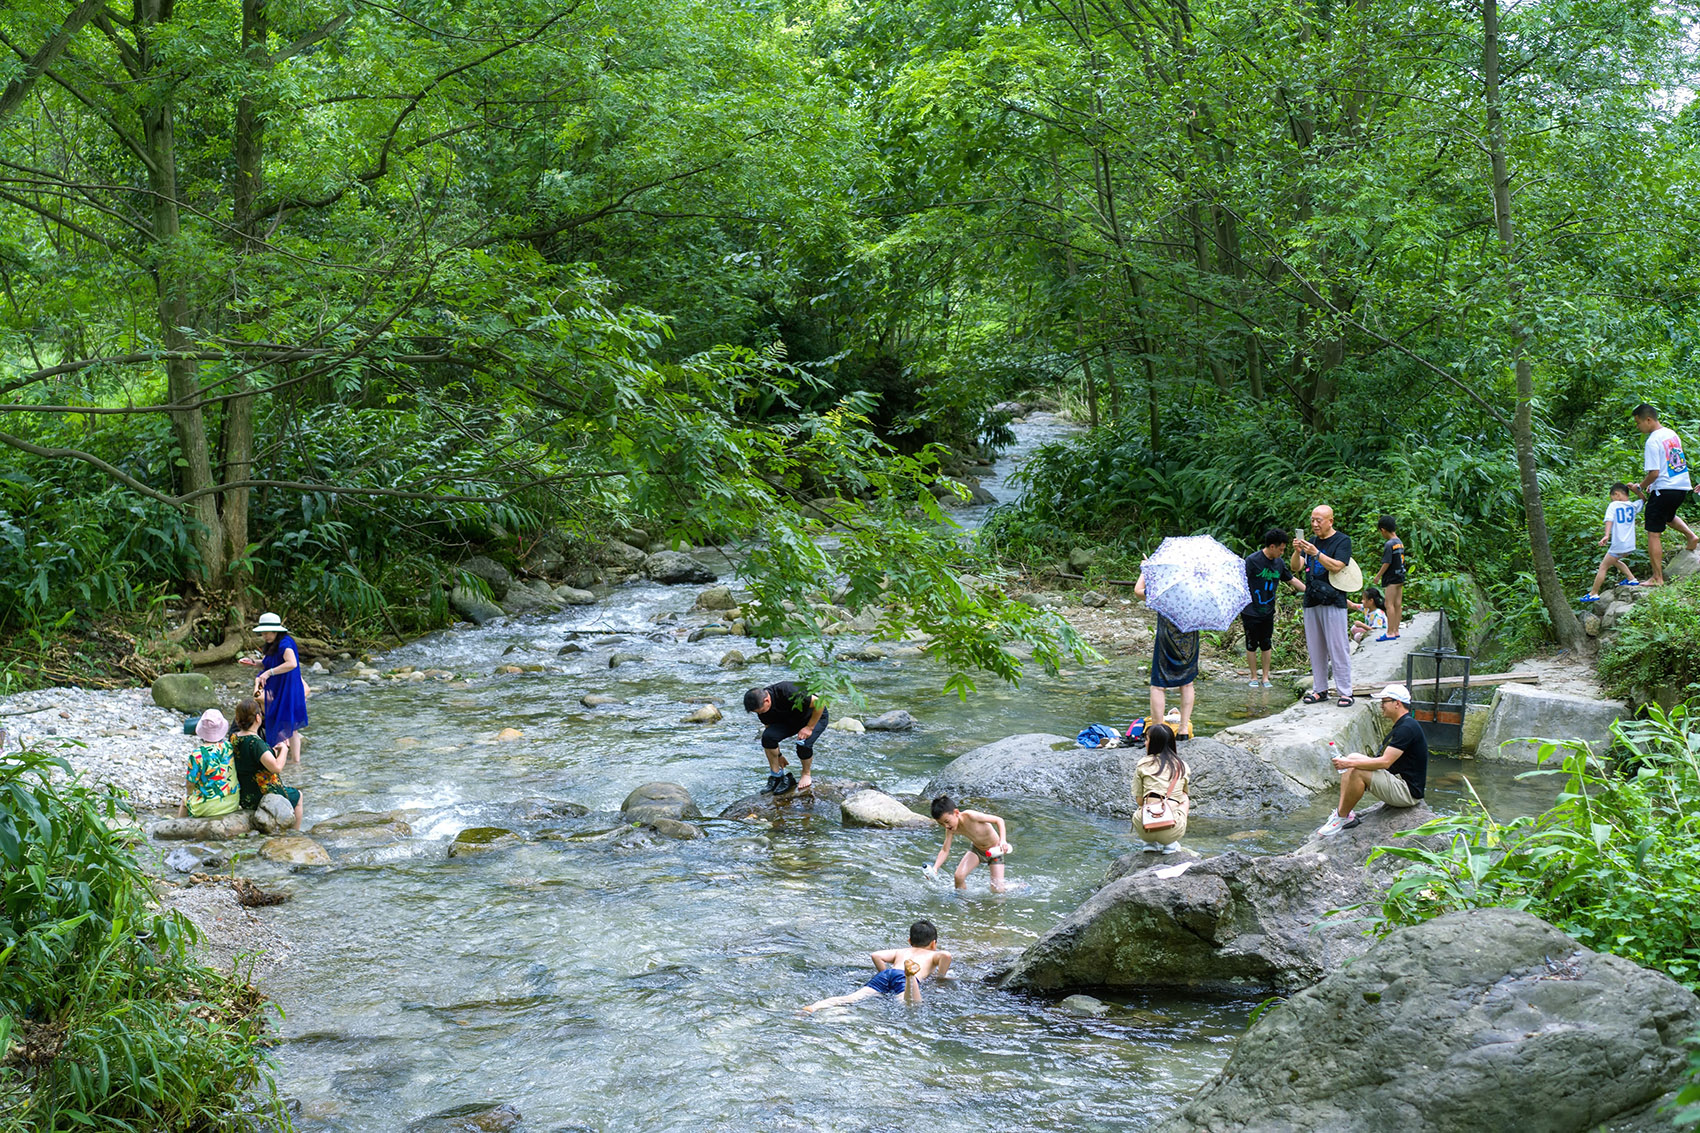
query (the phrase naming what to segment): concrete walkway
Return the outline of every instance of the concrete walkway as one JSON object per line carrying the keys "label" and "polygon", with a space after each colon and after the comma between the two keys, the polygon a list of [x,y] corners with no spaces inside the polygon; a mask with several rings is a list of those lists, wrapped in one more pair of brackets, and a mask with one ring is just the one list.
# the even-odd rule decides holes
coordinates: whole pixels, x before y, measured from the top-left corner
{"label": "concrete walkway", "polygon": [[[1404,620],[1399,641],[1377,643],[1370,639],[1353,658],[1353,680],[1357,703],[1349,708],[1339,708],[1332,699],[1316,705],[1295,704],[1281,713],[1224,729],[1215,738],[1248,750],[1276,769],[1296,792],[1306,795],[1337,790],[1339,775],[1329,762],[1326,746],[1330,739],[1338,743],[1343,753],[1373,753],[1387,728],[1374,695],[1388,683],[1404,681],[1406,657],[1418,650],[1435,648],[1441,633],[1441,614],[1424,611]],[[1304,688],[1309,689],[1308,672],[1304,678]]]}

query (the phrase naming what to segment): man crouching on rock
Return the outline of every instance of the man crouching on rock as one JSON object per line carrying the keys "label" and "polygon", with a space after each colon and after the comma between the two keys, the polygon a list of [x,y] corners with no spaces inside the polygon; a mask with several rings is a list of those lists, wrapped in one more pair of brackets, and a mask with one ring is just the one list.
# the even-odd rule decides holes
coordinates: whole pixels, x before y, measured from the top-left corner
{"label": "man crouching on rock", "polygon": [[[764,728],[758,739],[769,762],[770,773],[761,794],[783,795],[795,790],[807,790],[812,784],[811,773],[815,742],[828,725],[829,717],[821,700],[794,682],[784,681],[771,686],[750,688],[744,696],[745,711],[756,713]],[[785,770],[787,761],[779,750],[778,743],[794,735],[797,742],[796,752],[803,775],[800,780]]]}
{"label": "man crouching on rock", "polygon": [[1426,738],[1420,725],[1410,712],[1411,694],[1403,684],[1391,684],[1382,690],[1379,703],[1383,715],[1393,722],[1381,755],[1373,758],[1357,753],[1336,757],[1331,762],[1342,774],[1338,809],[1317,832],[1319,836],[1328,837],[1358,825],[1361,820],[1352,807],[1366,794],[1378,799],[1387,807],[1410,808],[1423,798],[1429,754]]}

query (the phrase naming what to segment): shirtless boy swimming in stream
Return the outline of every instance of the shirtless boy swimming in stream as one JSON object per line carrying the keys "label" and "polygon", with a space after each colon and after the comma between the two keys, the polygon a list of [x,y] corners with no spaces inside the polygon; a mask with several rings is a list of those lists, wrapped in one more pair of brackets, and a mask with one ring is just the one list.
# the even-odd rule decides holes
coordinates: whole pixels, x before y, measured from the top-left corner
{"label": "shirtless boy swimming in stream", "polygon": [[850,994],[821,1000],[803,1007],[804,1012],[812,1012],[825,1007],[853,1004],[878,995],[901,995],[906,1003],[917,1004],[921,1001],[920,983],[931,976],[943,978],[951,963],[951,953],[938,948],[936,927],[923,919],[912,924],[909,935],[910,946],[869,954],[877,972],[867,984]]}

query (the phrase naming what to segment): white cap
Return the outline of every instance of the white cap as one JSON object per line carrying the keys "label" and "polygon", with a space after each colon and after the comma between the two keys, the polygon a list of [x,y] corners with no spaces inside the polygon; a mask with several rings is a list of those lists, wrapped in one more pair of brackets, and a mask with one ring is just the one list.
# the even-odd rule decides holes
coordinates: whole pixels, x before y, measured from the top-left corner
{"label": "white cap", "polygon": [[1382,699],[1393,699],[1408,706],[1412,701],[1412,697],[1408,688],[1403,684],[1395,683],[1385,687],[1378,696]]}

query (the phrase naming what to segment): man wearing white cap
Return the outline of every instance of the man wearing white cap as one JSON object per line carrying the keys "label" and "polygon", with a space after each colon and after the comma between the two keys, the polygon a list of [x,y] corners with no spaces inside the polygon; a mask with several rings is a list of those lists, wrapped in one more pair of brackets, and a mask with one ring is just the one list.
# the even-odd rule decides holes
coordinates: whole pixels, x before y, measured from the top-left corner
{"label": "man wearing white cap", "polygon": [[1411,694],[1404,684],[1390,684],[1380,692],[1380,711],[1393,723],[1380,756],[1374,758],[1357,753],[1337,757],[1331,762],[1342,774],[1339,804],[1336,811],[1316,833],[1328,838],[1342,830],[1357,826],[1360,820],[1353,808],[1365,794],[1380,800],[1387,807],[1406,808],[1414,806],[1424,795],[1429,754],[1426,736],[1410,711]]}

